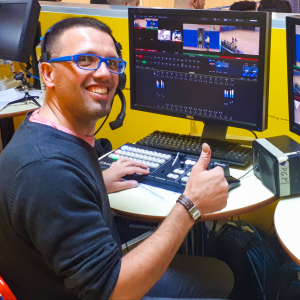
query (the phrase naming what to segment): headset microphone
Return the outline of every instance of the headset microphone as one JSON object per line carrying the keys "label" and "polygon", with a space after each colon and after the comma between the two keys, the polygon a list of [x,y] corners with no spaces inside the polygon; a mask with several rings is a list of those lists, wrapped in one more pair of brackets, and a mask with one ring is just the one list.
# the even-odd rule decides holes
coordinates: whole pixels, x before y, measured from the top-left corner
{"label": "headset microphone", "polygon": [[109,124],[111,129],[114,130],[122,126],[125,117],[126,105],[125,96],[124,98],[123,92],[119,88],[118,86],[116,94],[118,94],[119,98],[120,98],[122,107],[121,106],[121,111],[118,115],[115,121],[110,122]]}
{"label": "headset microphone", "polygon": [[[116,120],[109,123],[111,129],[114,130],[122,126],[125,118],[126,105],[126,101],[123,93],[122,90],[124,90],[126,83],[126,74],[124,73],[119,75],[119,81],[116,93],[119,97],[121,101],[121,110],[116,119]],[[120,43],[119,43],[113,38],[115,45],[116,50],[119,57],[120,58],[122,59],[122,52],[121,54],[122,47]]]}

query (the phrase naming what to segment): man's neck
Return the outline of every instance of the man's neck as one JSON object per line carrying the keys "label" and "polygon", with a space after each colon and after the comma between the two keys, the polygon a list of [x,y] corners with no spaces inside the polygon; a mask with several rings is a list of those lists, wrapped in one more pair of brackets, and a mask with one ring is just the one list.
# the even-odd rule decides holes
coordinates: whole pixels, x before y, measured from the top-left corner
{"label": "man's neck", "polygon": [[69,117],[64,114],[54,103],[49,104],[45,98],[45,101],[43,105],[40,110],[39,115],[43,116],[45,118],[50,120],[55,123],[64,127],[76,133],[76,134],[88,137],[94,135],[95,128],[95,124],[87,124],[85,121],[84,123],[77,119],[75,120],[70,115]]}

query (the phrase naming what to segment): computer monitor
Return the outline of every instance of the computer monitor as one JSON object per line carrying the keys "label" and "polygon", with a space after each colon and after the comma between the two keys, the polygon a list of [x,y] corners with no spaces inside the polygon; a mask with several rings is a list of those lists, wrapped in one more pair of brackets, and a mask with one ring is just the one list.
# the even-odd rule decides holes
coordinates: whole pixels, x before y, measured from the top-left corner
{"label": "computer monitor", "polygon": [[299,16],[292,16],[290,17],[286,17],[287,48],[288,86],[289,112],[289,121],[290,131],[300,136],[300,20]]}
{"label": "computer monitor", "polygon": [[27,63],[29,60],[33,50],[38,21],[40,10],[40,6],[38,0],[0,0],[0,59],[10,60],[14,61]]}
{"label": "computer monitor", "polygon": [[201,121],[206,124],[202,135],[221,139],[225,139],[227,127],[232,126],[261,132],[267,128],[267,115],[269,70],[271,15],[267,13],[222,11],[159,9],[129,8],[129,38],[131,93],[131,108],[136,110]]}

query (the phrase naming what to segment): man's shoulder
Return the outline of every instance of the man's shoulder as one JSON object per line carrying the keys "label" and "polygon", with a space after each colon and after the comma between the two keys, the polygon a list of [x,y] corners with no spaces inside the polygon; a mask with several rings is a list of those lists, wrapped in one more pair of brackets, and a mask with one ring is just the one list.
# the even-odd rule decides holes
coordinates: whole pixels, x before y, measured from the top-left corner
{"label": "man's shoulder", "polygon": [[25,120],[15,133],[12,139],[0,156],[0,168],[7,166],[13,166],[16,171],[30,164],[41,162],[45,162],[47,160],[60,161],[64,161],[70,164],[77,165],[85,165],[89,164],[91,157],[95,156],[94,161],[96,160],[96,155],[94,149],[84,141],[67,133],[61,131],[46,125],[30,122],[29,120]]}

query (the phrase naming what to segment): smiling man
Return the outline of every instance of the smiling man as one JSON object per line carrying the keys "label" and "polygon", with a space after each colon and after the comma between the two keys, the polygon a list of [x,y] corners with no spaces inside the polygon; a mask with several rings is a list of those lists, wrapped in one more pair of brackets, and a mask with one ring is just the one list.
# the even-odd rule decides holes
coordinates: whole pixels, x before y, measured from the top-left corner
{"label": "smiling man", "polygon": [[[226,298],[233,287],[233,275],[225,263],[212,258],[181,256],[175,254],[198,216],[222,209],[226,205],[228,184],[220,167],[206,171],[210,158],[210,147],[204,144],[202,155],[193,169],[185,191],[166,219],[151,237],[123,257],[119,237],[111,214],[107,193],[137,186],[136,181],[120,181],[124,175],[136,173],[149,174],[144,164],[121,158],[102,174],[98,163],[93,134],[97,120],[108,114],[118,85],[119,75],[124,72],[126,64],[118,55],[110,29],[100,21],[90,18],[70,18],[55,24],[44,37],[44,59],[40,68],[46,87],[46,98],[42,108],[28,115],[0,156],[0,178],[0,273],[18,299],[120,299],[139,299],[143,297],[186,298],[208,297],[213,298]],[[194,210],[197,214],[192,216],[185,206],[194,202]]]}

